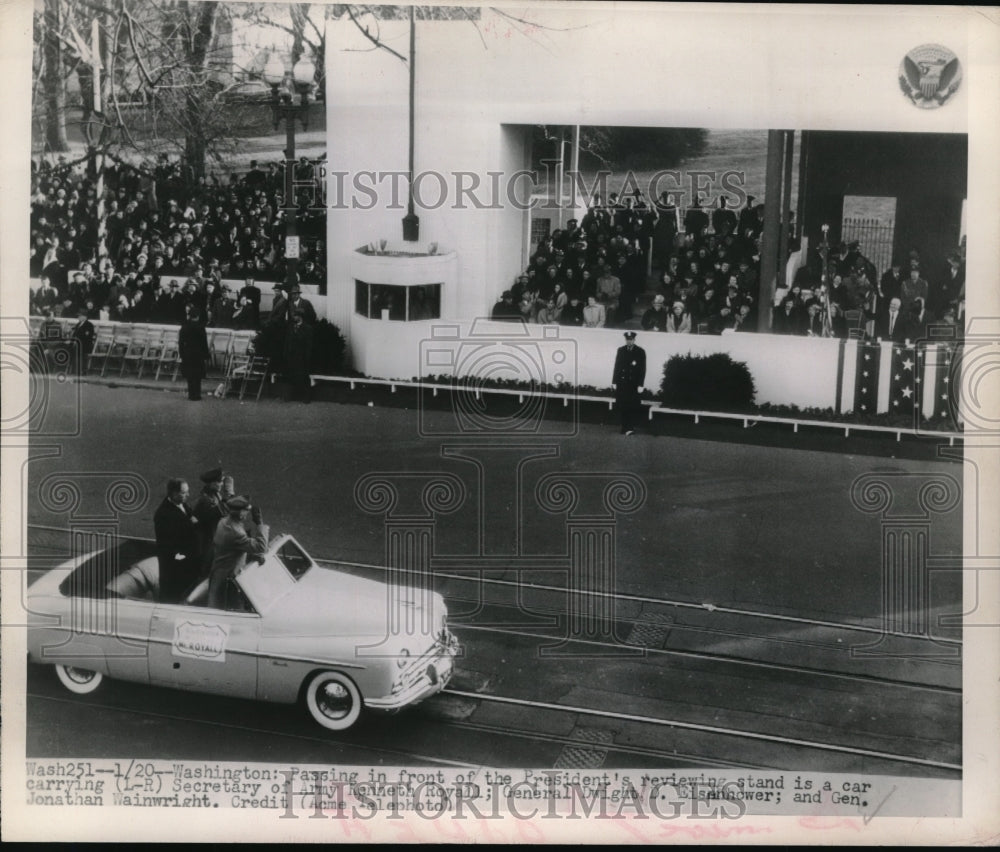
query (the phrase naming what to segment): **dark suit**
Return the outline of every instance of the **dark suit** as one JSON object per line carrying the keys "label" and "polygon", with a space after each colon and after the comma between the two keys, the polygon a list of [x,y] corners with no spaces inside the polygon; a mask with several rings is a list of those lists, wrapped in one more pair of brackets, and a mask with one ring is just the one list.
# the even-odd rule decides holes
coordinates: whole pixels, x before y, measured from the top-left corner
{"label": "dark suit", "polygon": [[616,401],[621,417],[621,433],[634,430],[641,411],[641,405],[638,388],[644,386],[646,369],[646,353],[641,347],[624,345],[617,350],[612,382],[616,387]]}
{"label": "dark suit", "polygon": [[883,341],[902,342],[909,336],[909,326],[904,310],[899,310],[893,323],[891,317],[891,312],[887,308],[883,311],[878,313],[875,318],[874,329],[874,337]]}
{"label": "dark suit", "polygon": [[180,602],[190,588],[198,581],[200,574],[198,538],[193,514],[186,504],[175,504],[165,497],[153,516],[159,572],[160,600],[164,602]]}
{"label": "dark suit", "polygon": [[210,354],[205,327],[199,322],[188,320],[183,323],[179,332],[178,347],[182,368],[182,372],[187,381],[189,400],[197,400],[201,398],[201,383],[206,371],[206,363]]}

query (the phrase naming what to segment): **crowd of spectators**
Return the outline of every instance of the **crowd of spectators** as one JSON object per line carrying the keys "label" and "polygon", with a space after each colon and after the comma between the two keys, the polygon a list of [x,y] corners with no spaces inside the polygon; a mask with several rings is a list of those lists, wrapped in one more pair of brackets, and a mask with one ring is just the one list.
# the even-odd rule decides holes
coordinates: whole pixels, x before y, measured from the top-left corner
{"label": "crowd of spectators", "polygon": [[493,308],[492,318],[572,326],[601,327],[632,327],[637,299],[649,291],[647,271],[650,264],[657,272],[652,306],[641,315],[641,327],[647,331],[721,333],[725,330],[747,331],[754,330],[763,212],[752,196],[739,212],[728,207],[723,197],[712,210],[696,205],[686,210],[682,220],[667,193],[650,205],[638,191],[625,199],[611,193],[605,203],[597,196],[582,220],[573,219],[539,243],[526,269]]}
{"label": "crowd of spectators", "polygon": [[[32,312],[76,317],[82,308],[93,319],[182,324],[191,304],[196,303],[204,320],[213,327],[256,328],[259,323],[260,291],[254,280],[283,281],[287,271],[284,249],[286,221],[282,207],[284,174],[276,161],[261,168],[255,160],[246,174],[212,175],[192,180],[178,163],[161,156],[153,169],[117,161],[104,172],[104,198],[106,217],[105,251],[99,251],[97,183],[80,163],[31,164],[30,273],[42,283],[32,296]],[[297,270],[299,282],[326,285],[325,212],[322,198],[312,196],[309,182],[316,164],[303,157],[295,166],[299,207],[296,219],[302,249]],[[224,281],[246,282],[238,289]]]}
{"label": "crowd of spectators", "polygon": [[961,250],[948,255],[946,264],[936,268],[922,261],[919,251],[911,251],[904,262],[896,258],[880,276],[875,266],[862,252],[858,242],[840,243],[829,255],[825,267],[800,269],[793,286],[783,295],[772,316],[772,333],[780,333],[845,338],[853,326],[859,335],[869,339],[902,341],[926,338],[928,326],[944,324],[954,326],[959,337],[965,302],[965,262]]}
{"label": "crowd of spectators", "polygon": [[[771,333],[847,338],[850,322],[862,336],[878,339],[891,323],[895,339],[923,338],[930,323],[960,324],[964,307],[964,258],[959,251],[948,257],[947,266],[929,274],[917,251],[910,252],[905,263],[896,261],[880,276],[857,242],[839,243],[830,251],[825,267],[817,253],[796,275],[794,286],[783,292],[778,305],[757,305],[760,275],[760,246],[765,210],[751,195],[739,211],[729,208],[724,197],[711,210],[695,204],[681,215],[666,196],[649,205],[638,192],[623,199],[612,193],[604,204],[598,196],[581,221],[573,219],[539,243],[527,267],[493,307],[492,319],[591,327],[638,327],[652,332],[713,334],[756,331],[758,310],[771,311]],[[652,295],[652,306],[640,313],[634,306],[643,293]],[[794,220],[789,223],[790,236],[794,238]],[[648,265],[656,271],[652,279],[647,274]]]}

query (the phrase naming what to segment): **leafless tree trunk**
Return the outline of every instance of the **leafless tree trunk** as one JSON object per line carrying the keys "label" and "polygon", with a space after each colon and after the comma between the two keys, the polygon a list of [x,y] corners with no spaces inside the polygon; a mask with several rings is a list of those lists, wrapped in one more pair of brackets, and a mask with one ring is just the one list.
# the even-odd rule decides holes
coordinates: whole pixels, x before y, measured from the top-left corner
{"label": "leafless tree trunk", "polygon": [[45,104],[45,128],[46,150],[53,152],[63,152],[68,150],[65,116],[65,99],[63,57],[63,48],[58,36],[60,25],[60,0],[45,0],[43,19],[44,23],[43,54],[44,59],[43,78],[43,88]]}

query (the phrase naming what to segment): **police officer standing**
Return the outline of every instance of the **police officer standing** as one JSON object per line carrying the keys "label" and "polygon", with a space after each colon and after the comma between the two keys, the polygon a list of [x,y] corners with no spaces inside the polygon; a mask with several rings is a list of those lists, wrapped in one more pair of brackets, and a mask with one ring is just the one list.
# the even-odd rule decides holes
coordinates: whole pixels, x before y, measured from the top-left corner
{"label": "police officer standing", "polygon": [[613,372],[612,387],[615,391],[617,405],[621,419],[621,434],[630,435],[634,433],[641,411],[640,395],[643,391],[646,371],[646,351],[635,344],[636,332],[627,330],[624,335],[627,344],[618,349]]}

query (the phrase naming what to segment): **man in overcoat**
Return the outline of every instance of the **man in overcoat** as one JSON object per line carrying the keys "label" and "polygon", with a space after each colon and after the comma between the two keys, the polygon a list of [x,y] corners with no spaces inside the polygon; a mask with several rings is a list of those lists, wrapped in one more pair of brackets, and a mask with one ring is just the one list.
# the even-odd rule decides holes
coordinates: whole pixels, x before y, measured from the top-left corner
{"label": "man in overcoat", "polygon": [[188,482],[179,478],[168,479],[166,496],[154,514],[154,524],[159,572],[160,602],[179,603],[191,587],[198,581],[200,576],[199,547],[196,518],[186,502],[189,491]]}

